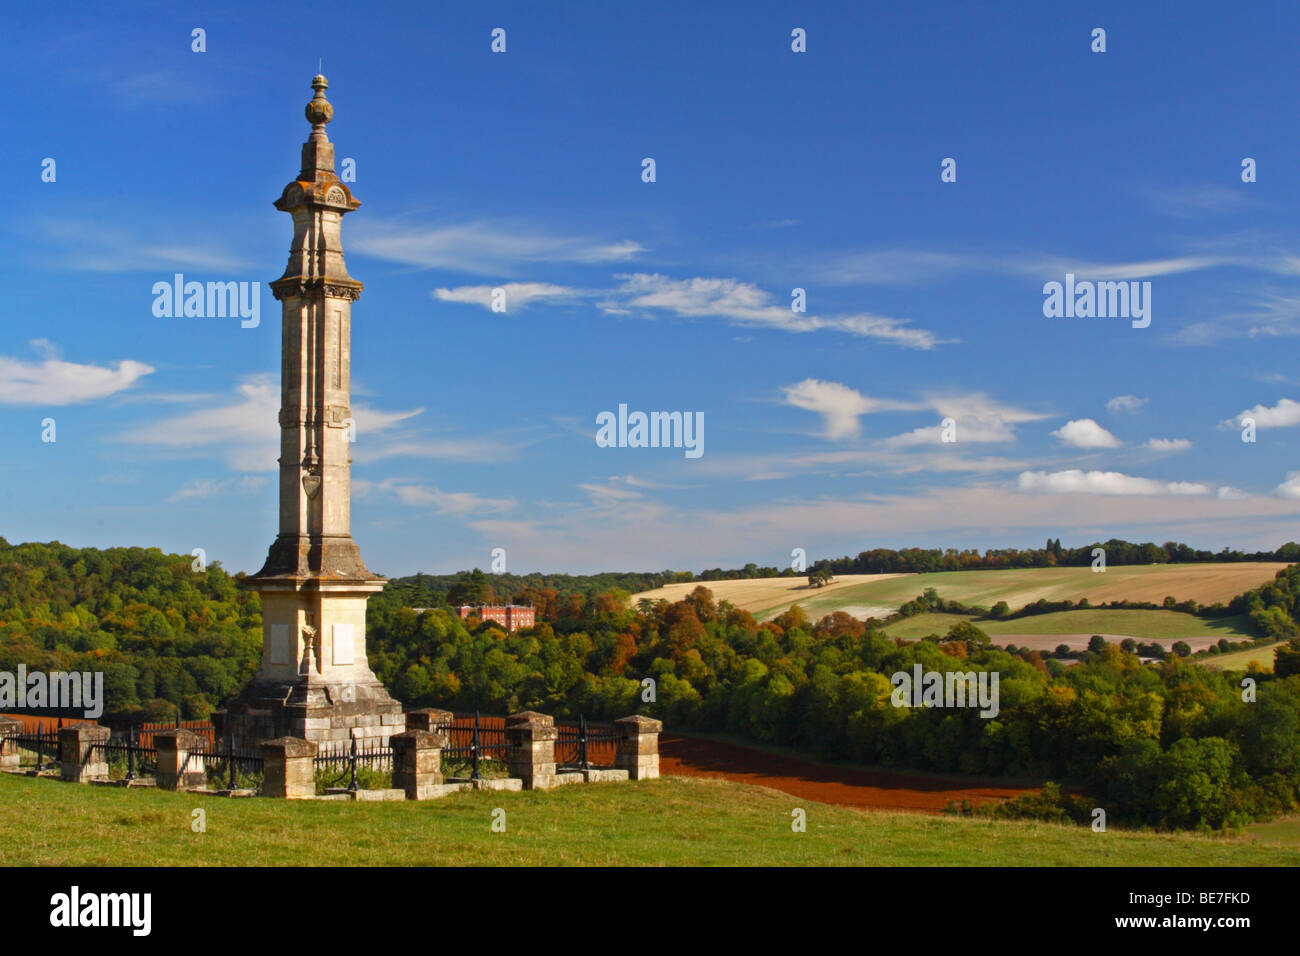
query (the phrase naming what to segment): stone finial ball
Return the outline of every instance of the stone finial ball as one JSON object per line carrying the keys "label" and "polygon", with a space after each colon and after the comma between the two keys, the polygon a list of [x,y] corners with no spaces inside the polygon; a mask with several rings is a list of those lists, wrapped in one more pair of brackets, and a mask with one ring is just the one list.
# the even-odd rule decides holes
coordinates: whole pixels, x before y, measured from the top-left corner
{"label": "stone finial ball", "polygon": [[313,78],[312,87],[317,93],[304,109],[307,120],[314,125],[323,125],[329,123],[334,115],[332,106],[325,97],[324,91],[328,86],[326,79],[323,75],[318,74]]}

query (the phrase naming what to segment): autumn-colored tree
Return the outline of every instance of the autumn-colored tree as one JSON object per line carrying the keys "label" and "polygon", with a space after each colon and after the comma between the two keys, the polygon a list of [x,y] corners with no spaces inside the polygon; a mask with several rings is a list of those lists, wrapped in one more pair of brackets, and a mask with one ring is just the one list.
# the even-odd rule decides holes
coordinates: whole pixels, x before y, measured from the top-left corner
{"label": "autumn-colored tree", "polygon": [[843,611],[837,611],[823,617],[817,622],[812,631],[814,637],[831,639],[843,637],[855,638],[860,637],[866,633],[866,627],[864,623]]}
{"label": "autumn-colored tree", "polygon": [[809,620],[806,614],[798,604],[795,604],[774,619],[774,623],[784,632],[788,632],[793,629],[809,630]]}
{"label": "autumn-colored tree", "polygon": [[717,619],[717,610],[712,591],[700,584],[683,600],[694,610],[696,618],[701,622],[707,622]]}

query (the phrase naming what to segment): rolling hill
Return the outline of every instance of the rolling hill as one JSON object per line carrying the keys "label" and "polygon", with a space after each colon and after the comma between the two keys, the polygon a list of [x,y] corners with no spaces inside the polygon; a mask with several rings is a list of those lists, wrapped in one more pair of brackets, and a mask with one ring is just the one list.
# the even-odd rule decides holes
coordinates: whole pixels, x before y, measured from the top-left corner
{"label": "rolling hill", "polygon": [[1114,566],[1100,573],[1081,567],[957,571],[920,574],[843,575],[822,588],[811,588],[805,578],[768,578],[676,583],[632,596],[634,602],[642,598],[679,600],[702,583],[712,591],[716,600],[726,600],[764,620],[775,617],[796,603],[814,620],[839,610],[860,618],[885,616],[931,587],[943,598],[987,607],[1004,600],[1014,610],[1041,598],[1050,601],[1087,599],[1094,603],[1121,600],[1160,603],[1167,595],[1179,600],[1193,599],[1202,604],[1225,603],[1242,592],[1268,582],[1287,565],[1283,562],[1238,562],[1234,563],[1172,564]]}

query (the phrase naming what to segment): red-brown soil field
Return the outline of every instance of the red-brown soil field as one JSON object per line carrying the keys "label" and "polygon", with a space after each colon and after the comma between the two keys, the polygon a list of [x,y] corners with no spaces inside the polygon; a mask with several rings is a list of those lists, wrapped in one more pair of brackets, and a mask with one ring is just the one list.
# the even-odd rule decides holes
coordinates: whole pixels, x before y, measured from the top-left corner
{"label": "red-brown soil field", "polygon": [[660,738],[660,773],[666,775],[717,777],[776,789],[809,800],[849,807],[941,813],[948,802],[969,799],[974,805],[1008,799],[1034,788],[974,783],[968,780],[910,773],[832,766],[730,743],[675,733],[663,733]]}

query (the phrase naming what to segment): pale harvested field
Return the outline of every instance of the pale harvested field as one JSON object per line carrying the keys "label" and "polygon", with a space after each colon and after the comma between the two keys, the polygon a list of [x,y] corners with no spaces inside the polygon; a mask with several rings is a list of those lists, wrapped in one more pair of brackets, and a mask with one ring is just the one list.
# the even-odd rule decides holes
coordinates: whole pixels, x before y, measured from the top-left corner
{"label": "pale harvested field", "polygon": [[[812,597],[824,598],[861,585],[904,577],[917,577],[909,574],[859,574],[838,576],[832,583],[819,588],[810,588],[806,576],[783,578],[760,578],[756,579],[677,583],[634,595],[633,604],[643,598],[654,600],[665,599],[671,602],[680,601],[697,587],[703,585],[713,593],[715,601],[725,600],[759,617],[775,616],[797,602],[804,607]],[[882,606],[883,614],[893,613],[894,606]],[[856,602],[846,602],[845,611]],[[871,605],[861,605],[858,610],[868,609]]]}
{"label": "pale harvested field", "polygon": [[726,600],[764,620],[797,603],[815,620],[836,610],[895,608],[932,587],[944,598],[987,607],[1003,599],[1014,611],[1035,600],[1087,599],[1094,603],[1122,600],[1160,603],[1168,595],[1178,600],[1193,599],[1203,604],[1226,603],[1234,596],[1272,580],[1287,565],[1282,562],[1243,562],[1239,563],[1112,566],[1100,574],[1087,567],[957,571],[921,574],[844,575],[820,589],[809,588],[804,577],[680,583],[633,596],[679,600],[701,583],[713,592],[716,600]]}

